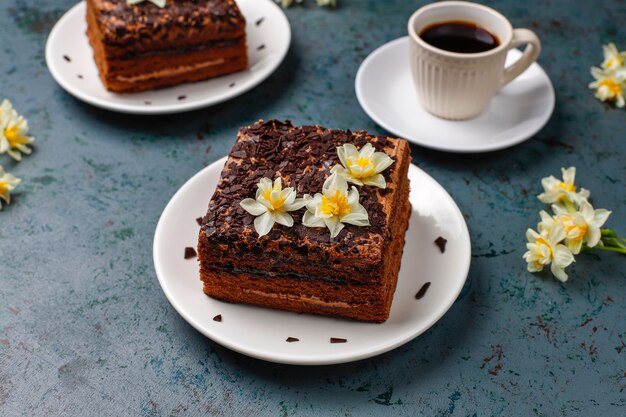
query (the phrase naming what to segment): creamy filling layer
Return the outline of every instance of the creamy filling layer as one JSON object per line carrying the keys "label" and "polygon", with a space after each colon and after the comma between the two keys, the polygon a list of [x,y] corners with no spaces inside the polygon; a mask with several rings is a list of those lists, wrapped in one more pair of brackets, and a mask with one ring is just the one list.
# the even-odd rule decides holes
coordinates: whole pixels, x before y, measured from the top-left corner
{"label": "creamy filling layer", "polygon": [[311,296],[304,296],[300,295],[298,296],[290,294],[278,293],[269,293],[261,291],[248,289],[244,289],[244,293],[250,293],[270,298],[296,301],[314,305],[339,308],[353,308],[371,305],[371,303],[358,303],[352,304],[340,301],[325,301],[317,297]]}
{"label": "creamy filling layer", "polygon": [[193,72],[203,68],[220,65],[226,63],[226,61],[223,57],[218,59],[212,60],[196,64],[180,66],[175,68],[170,68],[148,72],[141,74],[130,76],[119,75],[114,77],[116,80],[127,83],[131,83],[149,80],[155,78],[164,78],[171,77]]}

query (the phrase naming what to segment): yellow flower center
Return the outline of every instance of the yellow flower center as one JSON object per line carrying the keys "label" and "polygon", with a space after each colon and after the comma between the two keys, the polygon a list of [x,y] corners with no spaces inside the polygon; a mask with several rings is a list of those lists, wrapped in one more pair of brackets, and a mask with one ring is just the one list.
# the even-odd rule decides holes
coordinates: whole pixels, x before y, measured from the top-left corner
{"label": "yellow flower center", "polygon": [[571,192],[575,192],[576,190],[576,186],[573,184],[567,184],[563,182],[560,182],[558,186],[560,188],[566,191]]}
{"label": "yellow flower center", "polygon": [[0,181],[0,195],[6,194],[9,190],[8,182]]}
{"label": "yellow flower center", "polygon": [[625,64],[624,63],[622,59],[618,56],[614,56],[607,61],[607,67],[610,68],[616,68],[621,66]]}
{"label": "yellow flower center", "polygon": [[612,96],[616,96],[617,95],[621,92],[621,88],[619,84],[613,80],[611,79],[605,79],[601,81],[600,80],[599,86],[601,87],[605,87],[610,91]]}
{"label": "yellow flower center", "polygon": [[536,243],[538,247],[539,252],[542,253],[543,253],[542,246],[545,246],[548,250],[549,255],[550,253],[550,257],[552,257],[553,253],[551,245],[542,237],[541,236],[537,238]]}
{"label": "yellow flower center", "polygon": [[[369,177],[375,174],[375,168],[373,163],[370,158],[362,157],[358,157],[355,161],[351,159],[348,159],[347,162],[352,176],[359,179]],[[357,166],[362,170],[353,170],[352,167],[354,167]]]}
{"label": "yellow flower center", "polygon": [[286,199],[279,194],[278,193],[278,198],[273,199],[272,194],[273,189],[268,189],[263,193],[263,197],[270,203],[271,207],[269,210],[272,211],[280,210],[283,206]]}
{"label": "yellow flower center", "polygon": [[20,135],[17,127],[13,127],[11,128],[6,128],[4,131],[4,135],[8,142],[9,142],[10,146],[14,146],[20,144],[26,144],[27,142],[26,138],[25,137]]}
{"label": "yellow flower center", "polygon": [[350,213],[350,206],[348,202],[347,196],[339,190],[336,190],[334,195],[328,197],[324,195],[322,197],[322,202],[320,208],[321,212],[327,215],[337,215],[341,216],[346,215]]}
{"label": "yellow flower center", "polygon": [[560,215],[557,220],[565,230],[567,237],[572,240],[578,240],[583,238],[587,234],[588,228],[588,224],[576,224],[572,216],[566,214],[564,215]]}

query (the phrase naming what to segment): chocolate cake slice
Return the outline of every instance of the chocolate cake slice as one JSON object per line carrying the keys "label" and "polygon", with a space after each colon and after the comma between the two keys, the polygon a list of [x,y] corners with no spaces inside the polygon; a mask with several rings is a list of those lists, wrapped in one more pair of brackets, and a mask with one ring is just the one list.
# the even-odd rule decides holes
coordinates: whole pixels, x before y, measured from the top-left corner
{"label": "chocolate cake slice", "polygon": [[[383,322],[388,318],[395,289],[410,214],[408,170],[410,162],[410,149],[406,140],[370,135],[364,131],[355,132],[329,129],[318,126],[295,127],[288,121],[271,120],[258,122],[240,129],[235,143],[231,150],[201,226],[198,247],[200,274],[207,295],[230,302],[245,303],[291,311],[336,316],[372,322]],[[288,213],[295,219],[292,228],[276,224],[266,236],[259,236],[254,227],[255,217],[239,206],[242,200],[255,197],[258,182],[263,177],[274,179],[280,177],[285,187],[293,187],[299,197],[320,192],[333,167],[338,164],[337,147],[348,144],[361,148],[370,142],[376,151],[383,152],[393,159],[394,163],[382,173],[387,183],[385,188],[364,185],[359,187],[359,201],[368,213],[370,226],[347,225],[332,239],[326,227],[306,227],[301,223],[305,208]]]}
{"label": "chocolate cake slice", "polygon": [[186,82],[197,81],[246,69],[248,63],[246,45],[245,20],[234,0],[168,0],[162,9],[148,1],[132,5],[127,4],[126,0],[87,0],[87,33],[101,78],[106,88],[114,92],[136,92],[170,86]]}

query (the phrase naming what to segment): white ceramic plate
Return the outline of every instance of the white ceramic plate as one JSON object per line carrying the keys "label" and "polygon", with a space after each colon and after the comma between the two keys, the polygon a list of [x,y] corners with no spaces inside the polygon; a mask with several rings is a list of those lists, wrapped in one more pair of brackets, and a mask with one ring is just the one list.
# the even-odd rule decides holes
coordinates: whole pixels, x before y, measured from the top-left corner
{"label": "white ceramic plate", "polygon": [[[164,89],[128,94],[119,94],[108,92],[101,82],[93,57],[93,53],[86,35],[85,2],[79,3],[67,12],[56,24],[51,32],[46,45],[46,62],[53,77],[66,91],[79,99],[95,106],[119,112],[141,114],[159,114],[183,112],[219,103],[239,95],[253,88],[267,78],[283,60],[289,48],[291,37],[290,25],[283,11],[272,0],[237,0],[238,5],[247,22],[247,34],[249,65],[247,70],[196,83],[189,83]],[[155,7],[148,3],[145,7]]]}
{"label": "white ceramic plate", "polygon": [[[209,297],[203,293],[196,259],[184,259],[184,247],[196,247],[199,228],[195,219],[204,215],[226,159],[224,158],[205,168],[184,184],[169,202],[161,216],[156,229],[153,249],[155,268],[162,289],[173,306],[183,318],[199,331],[219,344],[249,356],[280,363],[311,365],[339,363],[362,359],[388,351],[409,341],[428,329],[450,308],[464,285],[470,264],[470,239],[464,218],[453,200],[439,184],[416,166],[410,165],[409,175],[411,186],[410,200],[413,207],[396,291],[389,320],[382,324],[365,323],[223,302]],[[448,240],[445,253],[441,253],[434,242],[440,235]],[[426,282],[432,282],[423,299],[416,300],[415,295]],[[347,343],[330,344],[330,337],[347,338]],[[297,337],[300,342],[286,343],[286,337]],[[213,317],[222,314],[222,322],[213,321]]]}
{"label": "white ceramic plate", "polygon": [[[513,146],[531,137],[545,125],[553,112],[555,100],[553,88],[548,76],[537,63],[532,64],[526,71],[496,94],[487,110],[476,118],[465,121],[450,121],[438,118],[425,111],[419,104],[410,71],[409,54],[409,37],[403,37],[390,42],[378,48],[363,61],[356,76],[355,87],[358,100],[363,109],[374,121],[387,130],[416,144],[437,150],[467,153],[491,151]],[[513,48],[507,56],[507,65],[519,58],[521,52]]]}

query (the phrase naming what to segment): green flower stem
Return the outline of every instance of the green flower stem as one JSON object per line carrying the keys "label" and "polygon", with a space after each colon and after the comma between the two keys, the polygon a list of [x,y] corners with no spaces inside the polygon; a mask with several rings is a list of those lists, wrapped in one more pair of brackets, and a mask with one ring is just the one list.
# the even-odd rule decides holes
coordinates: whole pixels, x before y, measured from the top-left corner
{"label": "green flower stem", "polygon": [[573,202],[568,199],[564,199],[564,204],[567,209],[569,213],[575,213],[578,211],[576,206]]}
{"label": "green flower stem", "polygon": [[626,248],[622,248],[605,246],[596,246],[592,248],[589,248],[595,250],[600,250],[613,252],[620,253],[626,255]]}

